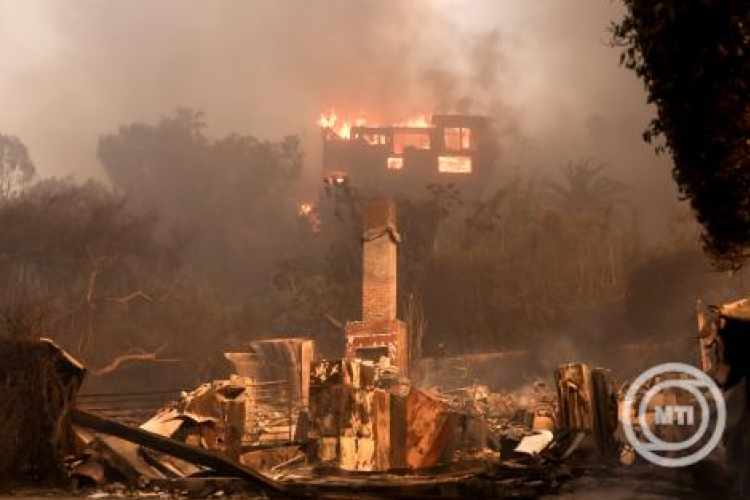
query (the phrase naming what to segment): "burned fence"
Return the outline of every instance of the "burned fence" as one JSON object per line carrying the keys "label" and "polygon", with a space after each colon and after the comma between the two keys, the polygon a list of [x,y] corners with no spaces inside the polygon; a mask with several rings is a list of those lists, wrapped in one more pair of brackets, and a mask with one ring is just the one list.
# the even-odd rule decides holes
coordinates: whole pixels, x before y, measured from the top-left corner
{"label": "burned fence", "polygon": [[165,405],[180,398],[181,390],[156,391],[109,393],[83,393],[78,396],[77,405],[82,410],[96,413],[127,425],[138,426],[150,418],[161,408]]}

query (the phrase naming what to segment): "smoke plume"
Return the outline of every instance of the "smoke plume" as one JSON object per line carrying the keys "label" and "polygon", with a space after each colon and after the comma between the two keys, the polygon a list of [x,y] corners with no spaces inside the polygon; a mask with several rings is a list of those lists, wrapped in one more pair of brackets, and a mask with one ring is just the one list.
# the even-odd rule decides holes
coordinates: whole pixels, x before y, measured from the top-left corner
{"label": "smoke plume", "polygon": [[318,171],[316,117],[325,107],[367,116],[376,121],[400,120],[417,112],[475,112],[494,116],[503,148],[501,175],[519,169],[552,169],[568,161],[586,158],[612,165],[611,174],[637,186],[636,201],[652,213],[676,200],[665,159],[657,158],[639,135],[653,112],[644,105],[645,94],[633,76],[618,65],[619,53],[607,45],[609,24],[622,15],[618,3],[601,0],[505,2],[486,0],[381,2],[376,0],[260,1],[151,2],[144,0],[104,3],[93,0],[36,3],[0,0],[0,130],[24,139],[44,173],[102,176],[94,154],[98,135],[113,132],[120,124],[141,120],[152,121],[182,105],[202,110],[216,137],[232,131],[270,138],[296,132],[305,140],[310,171]]}

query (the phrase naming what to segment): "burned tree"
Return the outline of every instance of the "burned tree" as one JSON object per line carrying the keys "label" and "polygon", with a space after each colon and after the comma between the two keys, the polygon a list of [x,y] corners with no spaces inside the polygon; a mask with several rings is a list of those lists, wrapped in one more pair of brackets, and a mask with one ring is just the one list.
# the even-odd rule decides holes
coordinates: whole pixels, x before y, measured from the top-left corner
{"label": "burned tree", "polygon": [[247,293],[249,282],[262,282],[281,248],[287,242],[285,229],[295,222],[296,201],[292,196],[303,165],[303,155],[298,137],[288,136],[276,141],[263,140],[247,135],[231,134],[217,140],[208,139],[202,113],[185,109],[180,109],[156,123],[134,123],[121,126],[116,133],[102,136],[98,142],[97,154],[107,175],[117,189],[127,194],[134,204],[156,209],[161,219],[160,227],[178,228],[190,233],[192,245],[185,255],[186,261],[204,278],[214,284],[218,292],[230,300]]}
{"label": "burned tree", "polygon": [[[0,205],[0,249],[0,333],[7,338],[26,340],[49,335],[92,368],[93,373],[107,374],[132,361],[154,359],[205,357],[205,347],[214,343],[223,323],[219,308],[204,285],[183,275],[181,256],[186,244],[183,237],[157,231],[157,219],[154,214],[133,208],[125,198],[96,183],[76,184],[68,181],[46,180]],[[188,343],[177,340],[195,330],[204,333]]]}

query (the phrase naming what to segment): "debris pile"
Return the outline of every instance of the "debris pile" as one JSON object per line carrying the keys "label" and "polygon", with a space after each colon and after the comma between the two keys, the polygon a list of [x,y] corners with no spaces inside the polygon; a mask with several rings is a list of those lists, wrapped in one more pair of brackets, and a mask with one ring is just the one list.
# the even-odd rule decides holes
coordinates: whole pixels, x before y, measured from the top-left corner
{"label": "debris pile", "polygon": [[[79,487],[96,487],[105,493],[131,489],[153,493],[239,492],[274,495],[339,494],[366,489],[368,493],[390,495],[532,496],[553,492],[582,465],[617,461],[620,444],[616,440],[617,392],[606,371],[581,364],[562,365],[556,372],[556,388],[539,380],[511,393],[493,393],[482,383],[445,391],[415,386],[385,355],[376,362],[357,358],[314,361],[279,363],[278,346],[291,352],[315,351],[310,341],[271,339],[248,347],[249,358],[233,352],[231,358],[253,359],[254,372],[232,375],[229,379],[210,382],[184,394],[137,428],[79,409],[71,409],[70,417],[79,447],[69,473]],[[278,410],[278,399],[284,394],[286,412]]]}
{"label": "debris pile", "polygon": [[[226,353],[238,373],[227,379],[203,384],[191,392],[183,392],[179,400],[165,406],[139,427],[139,434],[128,433],[126,427],[81,411],[77,413],[78,434],[85,447],[82,459],[72,468],[72,474],[79,484],[103,485],[115,481],[127,484],[160,483],[219,473],[235,477],[244,477],[250,470],[260,478],[259,472],[271,473],[281,465],[290,465],[304,458],[301,443],[306,440],[307,414],[306,405],[309,395],[309,372],[313,343],[303,339],[273,339],[250,343],[247,352]],[[142,439],[148,435],[159,436],[158,449]],[[227,463],[237,463],[241,469],[227,468]],[[206,465],[207,460],[215,465]]]}

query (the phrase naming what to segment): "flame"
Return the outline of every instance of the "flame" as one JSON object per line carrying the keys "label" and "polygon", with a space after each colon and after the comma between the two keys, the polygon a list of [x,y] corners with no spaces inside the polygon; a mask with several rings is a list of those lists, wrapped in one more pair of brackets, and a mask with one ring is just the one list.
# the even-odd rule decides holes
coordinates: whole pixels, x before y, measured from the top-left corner
{"label": "flame", "polygon": [[322,113],[318,121],[318,125],[323,128],[330,128],[334,127],[337,120],[337,115],[333,110],[328,113]]}
{"label": "flame", "polygon": [[298,205],[298,216],[306,219],[310,229],[314,233],[320,232],[322,225],[322,220],[315,204],[311,202],[303,202]]}
{"label": "flame", "polygon": [[[352,127],[365,125],[378,126],[369,123],[367,119],[361,117],[341,119],[335,111],[331,110],[321,114],[317,122],[320,127],[331,131],[339,137],[343,139],[350,139]],[[427,128],[431,127],[429,115],[425,113],[420,113],[402,122],[394,125],[400,127]]]}
{"label": "flame", "polygon": [[351,137],[351,130],[352,126],[362,126],[367,123],[365,119],[359,118],[352,120],[347,119],[339,122],[339,117],[335,111],[332,110],[326,113],[322,113],[318,121],[318,125],[322,128],[331,130],[334,133],[341,138],[348,139]]}
{"label": "flame", "polygon": [[333,128],[337,135],[342,138],[349,139],[351,138],[351,130],[352,126],[363,126],[367,123],[364,119],[359,118],[354,120],[354,125],[350,121],[346,121],[342,123],[338,126]]}
{"label": "flame", "polygon": [[351,126],[349,122],[345,122],[338,126],[336,132],[338,136],[342,138],[349,139],[351,136]]}
{"label": "flame", "polygon": [[313,212],[314,208],[315,208],[313,204],[309,202],[303,202],[305,203],[300,203],[298,206],[298,215],[303,216],[308,216]]}
{"label": "flame", "polygon": [[405,160],[401,157],[389,157],[387,160],[387,168],[390,170],[399,170],[403,169],[404,161]]}
{"label": "flame", "polygon": [[422,113],[413,117],[412,117],[398,125],[404,127],[423,128],[427,128],[431,127],[427,114]]}

